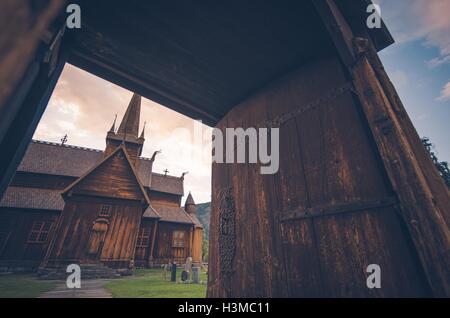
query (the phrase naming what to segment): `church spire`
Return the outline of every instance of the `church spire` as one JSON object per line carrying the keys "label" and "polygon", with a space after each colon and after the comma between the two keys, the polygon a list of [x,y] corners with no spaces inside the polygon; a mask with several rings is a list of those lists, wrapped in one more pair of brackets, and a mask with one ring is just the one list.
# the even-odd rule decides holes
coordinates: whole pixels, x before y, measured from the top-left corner
{"label": "church spire", "polygon": [[141,134],[139,138],[142,139],[146,138],[145,137],[145,132],[146,122],[144,122],[144,124]]}
{"label": "church spire", "polygon": [[131,99],[127,109],[119,127],[117,134],[123,134],[124,136],[128,136],[138,138],[139,121],[141,104],[141,96],[135,93],[134,93]]}
{"label": "church spire", "polygon": [[117,118],[117,114],[116,114],[112,125],[109,131],[110,132],[115,133],[115,127]]}

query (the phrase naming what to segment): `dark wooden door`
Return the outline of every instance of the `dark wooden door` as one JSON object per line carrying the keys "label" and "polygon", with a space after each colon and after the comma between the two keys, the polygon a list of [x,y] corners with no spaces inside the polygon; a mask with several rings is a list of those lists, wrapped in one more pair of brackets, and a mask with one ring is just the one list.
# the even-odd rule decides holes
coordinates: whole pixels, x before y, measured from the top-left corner
{"label": "dark wooden door", "polygon": [[[309,63],[236,107],[219,122],[216,128],[280,127],[280,164],[278,173],[271,175],[260,175],[260,164],[227,164],[213,163],[212,213],[211,218],[208,297],[379,297],[426,296],[429,292],[422,270],[402,220],[397,212],[397,199],[389,183],[363,116],[352,92],[353,88],[337,59],[330,58]],[[366,284],[367,266],[375,263],[381,267],[381,288],[369,289]]]}

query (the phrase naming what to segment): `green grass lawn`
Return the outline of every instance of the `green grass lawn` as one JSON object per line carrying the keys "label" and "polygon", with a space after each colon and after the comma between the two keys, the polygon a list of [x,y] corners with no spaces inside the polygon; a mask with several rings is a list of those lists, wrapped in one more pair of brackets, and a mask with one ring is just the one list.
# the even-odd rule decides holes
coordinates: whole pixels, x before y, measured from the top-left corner
{"label": "green grass lawn", "polygon": [[[170,282],[170,273],[167,273],[167,277],[164,281],[162,269],[144,269],[142,270],[136,270],[134,275],[129,277],[117,279],[110,282],[105,285],[105,288],[111,291],[113,297],[126,298],[204,298],[206,295],[206,284],[187,284]],[[199,280],[206,282],[207,278],[206,273],[202,272]],[[181,268],[177,274],[177,280],[179,280],[181,276]]]}
{"label": "green grass lawn", "polygon": [[42,293],[54,289],[58,281],[45,281],[36,279],[36,274],[2,274],[0,277],[0,298],[33,298],[38,297]]}

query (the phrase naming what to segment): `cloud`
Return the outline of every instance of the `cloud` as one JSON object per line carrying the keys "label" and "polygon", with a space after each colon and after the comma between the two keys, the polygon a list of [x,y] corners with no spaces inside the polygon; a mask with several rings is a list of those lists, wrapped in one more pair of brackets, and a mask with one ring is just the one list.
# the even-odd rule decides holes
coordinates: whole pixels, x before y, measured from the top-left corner
{"label": "cloud", "polygon": [[445,101],[450,100],[450,82],[448,82],[443,88],[441,92],[441,94],[436,100],[441,102]]}
{"label": "cloud", "polygon": [[404,87],[408,86],[409,82],[409,80],[408,76],[404,71],[400,70],[397,70],[391,73],[391,77],[392,81],[396,84],[397,87]]}
{"label": "cloud", "polygon": [[434,0],[430,1],[422,0],[398,0],[394,1],[380,0],[375,0],[381,6],[381,14],[394,38],[399,43],[403,43],[417,40],[421,40],[426,47],[435,47],[440,51],[438,56],[426,62],[429,67],[436,67],[445,64],[450,63],[450,20],[448,16],[450,9],[450,0]]}

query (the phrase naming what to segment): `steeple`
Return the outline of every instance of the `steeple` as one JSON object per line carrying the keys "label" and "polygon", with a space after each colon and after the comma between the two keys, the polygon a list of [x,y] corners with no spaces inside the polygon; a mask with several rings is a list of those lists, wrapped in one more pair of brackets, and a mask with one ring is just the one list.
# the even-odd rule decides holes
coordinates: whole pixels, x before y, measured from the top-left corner
{"label": "steeple", "polygon": [[142,131],[141,136],[138,135],[140,116],[141,100],[141,96],[135,93],[134,93],[130,101],[117,131],[115,133],[116,119],[115,119],[111,128],[107,133],[106,144],[106,148],[104,154],[106,156],[115,150],[120,144],[124,144],[131,159],[134,162],[136,158],[141,155],[144,141],[144,130]]}
{"label": "steeple", "polygon": [[115,126],[117,118],[117,114],[116,114],[112,125],[109,131],[109,132],[114,133],[115,133]]}
{"label": "steeple", "polygon": [[145,132],[146,122],[144,122],[144,124],[141,134],[139,138],[141,139],[145,139]]}
{"label": "steeple", "polygon": [[185,202],[185,209],[187,213],[191,214],[195,214],[196,212],[196,205],[192,196],[191,192],[189,192],[188,196]]}
{"label": "steeple", "polygon": [[138,138],[139,122],[141,103],[141,96],[135,93],[134,93],[131,99],[120,125],[118,129],[117,134],[123,134],[129,137],[133,137],[137,139]]}

